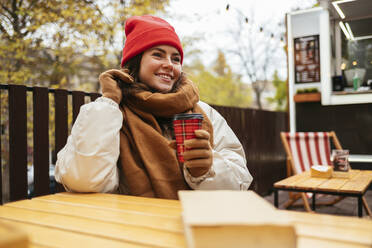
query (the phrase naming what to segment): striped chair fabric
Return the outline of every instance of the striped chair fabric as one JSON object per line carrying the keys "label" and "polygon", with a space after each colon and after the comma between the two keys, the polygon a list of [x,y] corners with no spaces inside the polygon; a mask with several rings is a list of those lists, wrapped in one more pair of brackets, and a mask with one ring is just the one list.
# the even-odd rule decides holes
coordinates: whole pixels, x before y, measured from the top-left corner
{"label": "striped chair fabric", "polygon": [[[334,131],[329,132],[297,132],[295,133],[281,132],[281,139],[283,144],[288,158],[287,169],[288,176],[295,174],[299,174],[310,169],[311,165],[331,165],[330,150],[332,139],[332,143],[336,149],[343,149]],[[310,206],[307,198],[311,197],[313,193],[294,193],[290,192],[289,199],[284,205],[285,209],[293,205],[298,199],[302,198],[304,207],[307,211],[311,212]],[[324,205],[328,206],[336,204],[345,197],[341,196],[327,202],[323,202],[316,205]],[[372,213],[367,204],[364,197],[362,197],[363,206],[371,217]],[[317,197],[325,195],[320,194],[316,194]]]}
{"label": "striped chair fabric", "polygon": [[325,132],[298,132],[294,133],[284,133],[292,155],[294,174],[298,174],[303,172],[309,170],[312,165],[331,165],[330,152],[330,140],[329,133]]}

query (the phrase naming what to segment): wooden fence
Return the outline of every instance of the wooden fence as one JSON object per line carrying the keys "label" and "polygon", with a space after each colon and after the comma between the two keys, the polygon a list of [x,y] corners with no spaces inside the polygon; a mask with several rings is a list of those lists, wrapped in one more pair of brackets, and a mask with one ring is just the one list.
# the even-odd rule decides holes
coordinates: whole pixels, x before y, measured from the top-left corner
{"label": "wooden fence", "polygon": [[218,106],[213,106],[224,117],[239,139],[244,148],[247,159],[247,167],[252,175],[254,180],[250,188],[261,195],[265,195],[271,192],[273,183],[286,177],[286,157],[284,149],[280,139],[280,132],[288,130],[288,115],[284,112],[277,112],[245,108],[228,107]]}
{"label": "wooden fence", "polygon": [[[27,115],[28,111],[27,100],[27,92],[31,92],[32,96],[33,122],[32,128],[33,136],[33,164],[34,168],[33,185],[33,196],[45,195],[51,193],[50,189],[49,166],[55,163],[56,154],[66,143],[69,131],[68,116],[68,108],[72,110],[72,125],[80,111],[80,106],[99,97],[99,93],[87,93],[79,91],[70,91],[62,89],[51,89],[43,87],[28,87],[21,85],[0,85],[0,95],[8,94],[7,108],[8,116],[1,116],[2,137],[4,136],[5,120],[8,120],[9,135],[7,139],[2,138],[3,143],[9,141],[9,158],[6,165],[2,166],[0,157],[0,196],[0,203],[3,203],[3,185],[9,185],[9,200],[12,201],[27,198],[28,194],[28,185],[27,172],[29,149],[27,142]],[[254,178],[251,188],[262,195],[267,194],[270,190],[273,182],[285,177],[285,154],[280,142],[279,133],[287,128],[287,117],[286,113],[228,107],[214,106],[226,119],[244,146],[248,160],[247,165]],[[54,98],[53,106],[54,110],[54,127],[55,133],[53,137],[49,135],[51,111],[50,107],[50,98]],[[50,139],[54,139],[52,143],[54,144],[52,158],[50,156]],[[6,177],[7,184],[1,181]],[[57,189],[61,190],[61,186],[57,184]],[[71,94],[72,101],[67,99]],[[7,106],[0,106],[2,110]]]}
{"label": "wooden fence", "polygon": [[[65,145],[68,135],[68,95],[72,95],[72,109],[73,121],[75,120],[79,111],[81,105],[85,104],[85,96],[88,96],[91,100],[95,100],[101,94],[93,93],[86,93],[78,91],[71,91],[60,89],[50,89],[43,87],[28,87],[21,85],[0,85],[1,94],[8,94],[8,118],[9,138],[1,140],[9,140],[9,160],[0,172],[0,201],[3,201],[3,180],[2,172],[6,171],[7,180],[9,187],[9,200],[13,201],[26,198],[28,196],[27,161],[28,154],[27,135],[27,92],[32,92],[33,122],[33,161],[34,169],[33,184],[34,196],[44,195],[50,193],[50,188],[49,167],[51,163],[55,164],[55,161],[51,161],[49,147],[50,142],[49,135],[49,126],[50,110],[49,95],[53,93],[54,103],[54,120],[55,130],[53,154],[52,158],[56,158],[56,153]],[[2,134],[4,133],[4,125],[3,121],[7,119],[6,116],[1,116]]]}

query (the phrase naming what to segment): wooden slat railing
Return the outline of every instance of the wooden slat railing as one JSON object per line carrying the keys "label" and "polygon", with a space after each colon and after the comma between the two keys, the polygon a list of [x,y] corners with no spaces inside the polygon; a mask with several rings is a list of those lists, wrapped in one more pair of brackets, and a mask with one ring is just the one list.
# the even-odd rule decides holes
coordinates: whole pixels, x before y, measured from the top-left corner
{"label": "wooden slat railing", "polygon": [[[70,91],[62,89],[50,89],[43,87],[29,87],[18,85],[0,85],[1,94],[8,90],[9,130],[9,176],[9,187],[10,201],[28,198],[27,169],[27,91],[33,93],[33,133],[34,197],[51,193],[49,171],[50,164],[55,164],[56,155],[65,145],[68,135],[68,110],[72,108],[72,124],[76,119],[81,106],[85,103],[85,96],[89,96],[91,102],[101,95],[97,93],[87,93],[79,91]],[[247,166],[254,178],[251,188],[261,195],[267,194],[271,189],[273,183],[285,177],[286,170],[285,163],[285,154],[280,141],[280,131],[287,131],[287,114],[282,112],[263,111],[252,109],[230,107],[214,106],[223,116],[236,134],[244,147],[247,157]],[[55,130],[54,143],[49,138],[50,94],[54,94],[55,120]],[[2,188],[2,170],[0,170],[0,203],[2,203],[4,186]],[[72,107],[68,107],[68,95],[72,95]],[[52,158],[50,162],[50,143],[54,144]],[[55,191],[63,191],[63,187],[57,183]],[[0,148],[5,146],[0,144]]]}
{"label": "wooden slat railing", "polygon": [[9,155],[9,179],[10,201],[22,199],[26,197],[28,188],[27,181],[27,114],[26,91],[26,87],[21,85],[10,85],[9,88]]}
{"label": "wooden slat railing", "polygon": [[72,92],[73,106],[73,123],[74,123],[80,110],[81,105],[85,104],[84,103],[84,99],[85,93],[80,91],[74,91]]}
{"label": "wooden slat railing", "polygon": [[35,195],[45,195],[50,193],[50,189],[49,186],[50,182],[49,175],[49,163],[50,165],[49,156],[49,94],[47,88],[39,87],[33,87],[33,121],[34,119],[33,128],[33,139],[34,153],[33,151],[34,159],[34,191]]}
{"label": "wooden slat railing", "polygon": [[250,188],[261,195],[267,195],[272,189],[273,183],[286,177],[286,156],[280,140],[280,132],[288,129],[287,113],[261,110],[246,108],[242,108],[218,106],[212,106],[224,117],[239,139],[244,148],[247,159],[247,166],[254,179]]}
{"label": "wooden slat railing", "polygon": [[[9,183],[9,200],[13,201],[28,198],[27,165],[28,146],[27,145],[27,92],[32,92],[33,96],[32,106],[33,110],[33,151],[34,181],[33,196],[45,195],[51,193],[50,185],[49,170],[50,163],[55,164],[56,155],[59,150],[63,148],[67,140],[68,134],[68,95],[72,95],[72,109],[73,123],[78,115],[80,108],[85,102],[85,96],[89,96],[89,100],[93,101],[101,95],[97,93],[87,93],[79,91],[70,91],[62,89],[50,89],[43,87],[28,87],[21,85],[0,85],[1,95],[8,90],[8,110],[9,116],[2,116],[2,127],[7,117],[9,118],[9,157],[7,175],[3,175],[3,170],[0,169],[0,205],[3,203],[3,176],[7,176]],[[54,99],[55,113],[54,117],[55,121],[55,137],[52,157],[52,161],[50,161],[49,143],[49,117],[50,111],[49,107],[50,101],[49,94],[54,94]],[[55,191],[63,191],[63,187],[57,183]],[[0,144],[0,148],[5,146]],[[0,158],[0,168],[2,164]],[[0,107],[3,107],[0,103]]]}
{"label": "wooden slat railing", "polygon": [[[2,162],[2,141],[1,137],[0,140],[0,204],[2,204],[3,200],[3,193],[2,195],[3,189],[3,181],[2,177],[3,173],[2,174],[3,169]],[[3,126],[2,119],[1,117],[0,119],[0,138],[3,132]],[[0,118],[1,116],[2,110],[2,100],[0,96]],[[0,95],[1,97],[1,93]]]}

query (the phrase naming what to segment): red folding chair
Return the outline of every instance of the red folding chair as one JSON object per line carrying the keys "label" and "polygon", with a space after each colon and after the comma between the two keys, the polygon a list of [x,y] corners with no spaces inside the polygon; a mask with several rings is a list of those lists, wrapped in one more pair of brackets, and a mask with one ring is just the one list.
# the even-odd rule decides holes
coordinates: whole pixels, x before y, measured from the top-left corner
{"label": "red folding chair", "polygon": [[[297,132],[295,133],[281,132],[281,139],[287,155],[287,176],[291,176],[309,170],[312,165],[331,165],[330,144],[330,140],[331,138],[336,149],[342,149],[339,141],[334,131],[331,132]],[[311,210],[308,202],[308,198],[312,194],[298,193],[292,193],[291,191],[289,199],[283,206],[286,208],[293,206],[296,201],[301,198],[303,199],[303,205],[307,211],[311,212]],[[317,205],[332,205],[343,199],[345,197],[339,197],[329,202],[321,203]]]}

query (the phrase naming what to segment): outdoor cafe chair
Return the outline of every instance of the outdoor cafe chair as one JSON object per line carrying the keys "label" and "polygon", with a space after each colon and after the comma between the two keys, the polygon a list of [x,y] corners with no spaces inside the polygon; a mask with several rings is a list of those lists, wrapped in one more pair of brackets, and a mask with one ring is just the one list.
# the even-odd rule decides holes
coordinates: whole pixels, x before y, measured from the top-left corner
{"label": "outdoor cafe chair", "polygon": [[[331,165],[331,139],[336,150],[337,149],[342,150],[342,147],[334,131],[329,132],[296,132],[292,133],[288,132],[281,132],[281,139],[285,149],[287,157],[287,177],[302,173],[309,170],[312,165]],[[310,193],[296,193],[290,192],[288,201],[284,205],[285,209],[291,206],[297,206],[293,204],[302,197],[304,207],[308,212],[312,212],[307,198],[313,195]],[[334,205],[345,197],[340,196],[326,202],[318,203],[316,205]],[[367,209],[365,200],[363,196],[363,206]]]}

